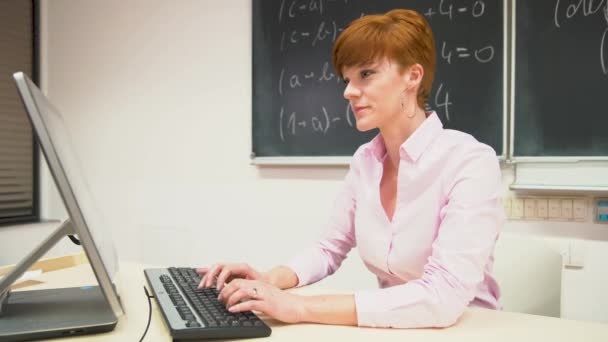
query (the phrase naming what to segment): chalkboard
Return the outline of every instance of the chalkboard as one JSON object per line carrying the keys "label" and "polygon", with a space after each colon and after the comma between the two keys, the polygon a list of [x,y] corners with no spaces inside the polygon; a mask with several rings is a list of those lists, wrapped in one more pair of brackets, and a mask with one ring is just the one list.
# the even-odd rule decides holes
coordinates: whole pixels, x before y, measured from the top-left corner
{"label": "chalkboard", "polygon": [[608,114],[604,105],[608,96],[608,1],[566,0],[544,0],[540,1],[517,1],[516,5],[514,139],[514,156],[608,156]]}
{"label": "chalkboard", "polygon": [[331,54],[334,41],[349,22],[365,14],[383,13],[394,8],[410,8],[424,14],[433,29],[437,51],[437,65],[433,91],[426,108],[436,111],[445,127],[468,132],[479,140],[492,146],[499,155],[503,154],[504,124],[504,47],[504,2],[496,0],[432,0],[418,1],[410,0],[376,1],[354,0],[253,0],[253,157],[284,156],[350,156],[362,144],[370,140],[377,132],[360,133],[355,128],[353,116],[343,95],[344,85],[334,73]]}

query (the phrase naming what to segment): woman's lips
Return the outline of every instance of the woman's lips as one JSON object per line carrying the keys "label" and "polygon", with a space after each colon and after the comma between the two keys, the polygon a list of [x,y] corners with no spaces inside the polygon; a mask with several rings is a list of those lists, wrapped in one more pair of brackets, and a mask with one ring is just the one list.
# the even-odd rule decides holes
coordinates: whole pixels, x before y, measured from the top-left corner
{"label": "woman's lips", "polygon": [[353,111],[355,114],[359,114],[364,110],[368,108],[368,106],[355,106],[353,107]]}

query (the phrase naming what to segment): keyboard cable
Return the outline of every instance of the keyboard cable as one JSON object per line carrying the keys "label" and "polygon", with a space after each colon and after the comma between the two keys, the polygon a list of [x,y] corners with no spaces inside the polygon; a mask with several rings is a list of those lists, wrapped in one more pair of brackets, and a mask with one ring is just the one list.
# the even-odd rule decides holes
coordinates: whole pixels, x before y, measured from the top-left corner
{"label": "keyboard cable", "polygon": [[151,309],[152,311],[151,303],[151,299],[155,297],[151,295],[150,295],[145,285],[144,288],[145,294],[148,300],[148,305],[149,309],[148,320],[145,330],[139,342],[142,342],[148,331],[150,325],[151,319],[151,313],[152,315]]}
{"label": "keyboard cable", "polygon": [[74,235],[70,235],[72,234],[68,235],[68,237],[73,243],[77,245],[81,245],[81,243],[79,239]]}

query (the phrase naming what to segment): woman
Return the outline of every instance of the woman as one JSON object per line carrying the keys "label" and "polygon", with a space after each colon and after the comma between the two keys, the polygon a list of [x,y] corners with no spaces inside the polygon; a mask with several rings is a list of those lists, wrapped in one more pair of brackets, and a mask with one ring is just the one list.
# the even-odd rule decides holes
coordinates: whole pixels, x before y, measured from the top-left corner
{"label": "woman", "polygon": [[[498,309],[499,286],[491,275],[494,245],[505,217],[500,200],[501,174],[495,152],[466,133],[444,129],[436,113],[422,110],[431,91],[435,62],[434,40],[429,25],[421,14],[408,10],[394,10],[382,15],[370,15],[355,20],[340,35],[334,46],[333,61],[337,72],[345,81],[344,97],[349,101],[356,119],[357,130],[363,131],[378,128],[381,133],[356,151],[325,235],[315,246],[287,264],[262,274],[245,264],[219,264],[198,270],[202,274],[201,287],[211,287],[216,278],[221,300],[225,302],[230,311],[257,310],[284,322],[309,322],[395,328],[444,327],[454,324],[468,305]],[[301,296],[280,290],[313,283],[335,272],[353,246],[357,246],[365,265],[377,276],[380,289],[359,291],[351,295]]]}

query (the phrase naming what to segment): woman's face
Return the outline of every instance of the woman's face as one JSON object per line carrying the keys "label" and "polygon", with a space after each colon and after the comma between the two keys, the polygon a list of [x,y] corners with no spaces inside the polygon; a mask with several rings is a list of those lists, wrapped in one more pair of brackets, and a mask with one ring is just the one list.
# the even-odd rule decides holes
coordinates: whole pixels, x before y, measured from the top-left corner
{"label": "woman's face", "polygon": [[[344,91],[344,97],[349,101],[356,120],[357,130],[365,131],[386,126],[394,122],[403,111],[401,101],[408,84],[406,73],[400,73],[400,66],[386,57],[364,66],[345,67],[343,71],[344,80],[347,85]],[[408,109],[412,105],[411,100],[406,99],[404,104]]]}

